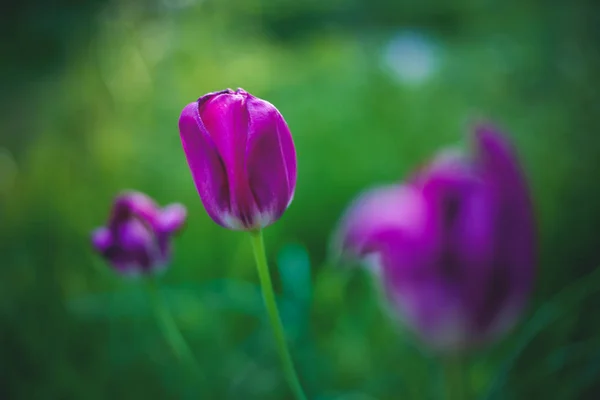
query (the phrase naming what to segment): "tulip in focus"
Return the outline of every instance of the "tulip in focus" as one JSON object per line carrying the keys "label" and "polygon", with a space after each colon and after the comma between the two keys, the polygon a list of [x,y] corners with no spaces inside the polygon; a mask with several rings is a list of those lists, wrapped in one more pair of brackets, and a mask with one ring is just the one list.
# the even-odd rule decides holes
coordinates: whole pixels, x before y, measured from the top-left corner
{"label": "tulip in focus", "polygon": [[143,193],[135,192],[126,192],[115,198],[107,226],[96,229],[92,234],[92,245],[120,274],[132,276],[152,274],[165,268],[168,264],[170,258],[171,246],[170,241],[172,236],[183,227],[186,217],[186,208],[180,204],[173,204],[160,209],[153,200]]}
{"label": "tulip in focus", "polygon": [[241,89],[235,91],[229,89],[218,92],[208,93],[184,108],[179,119],[179,127],[182,144],[200,198],[210,217],[219,225],[233,230],[255,230],[268,226],[280,218],[291,202],[296,184],[296,154],[290,130],[279,111],[270,103],[255,97]]}
{"label": "tulip in focus", "polygon": [[337,242],[343,255],[377,262],[384,291],[394,313],[426,342],[440,350],[456,351],[490,342],[509,330],[514,325],[532,290],[535,268],[535,224],[528,188],[515,154],[505,137],[489,126],[479,126],[475,132],[475,154],[472,158],[453,153],[442,153],[407,183],[377,188],[362,195],[350,208],[342,221]]}

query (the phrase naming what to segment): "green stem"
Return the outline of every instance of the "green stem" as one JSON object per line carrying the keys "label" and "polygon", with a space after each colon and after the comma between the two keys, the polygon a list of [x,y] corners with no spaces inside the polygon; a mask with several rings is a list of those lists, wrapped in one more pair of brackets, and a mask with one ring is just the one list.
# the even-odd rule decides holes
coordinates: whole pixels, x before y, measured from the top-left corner
{"label": "green stem", "polygon": [[302,389],[287,346],[284,330],[277,307],[266,257],[263,238],[261,230],[250,231],[251,239],[256,263],[262,290],[263,297],[275,338],[278,352],[280,356],[286,378],[297,400],[306,400],[307,398]]}
{"label": "green stem", "polygon": [[157,282],[153,280],[149,280],[149,291],[152,301],[156,317],[165,338],[177,357],[180,361],[187,364],[197,374],[201,374],[201,370],[189,346],[178,327],[176,322],[165,301],[161,293]]}
{"label": "green stem", "polygon": [[446,397],[447,400],[466,400],[467,398],[466,365],[463,358],[456,356],[449,356],[444,362],[444,374]]}

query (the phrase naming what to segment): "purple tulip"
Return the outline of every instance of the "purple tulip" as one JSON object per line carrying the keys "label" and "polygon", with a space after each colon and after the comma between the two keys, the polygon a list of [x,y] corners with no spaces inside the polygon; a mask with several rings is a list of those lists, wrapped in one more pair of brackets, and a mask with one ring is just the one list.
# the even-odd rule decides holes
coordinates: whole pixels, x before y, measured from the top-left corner
{"label": "purple tulip", "polygon": [[170,242],[172,235],[181,229],[186,219],[186,208],[180,204],[172,204],[162,209],[158,207],[154,201],[143,193],[135,192],[126,192],[115,198],[107,226],[96,229],[92,234],[92,243],[95,249],[120,273],[134,276],[158,272],[166,267],[170,258],[171,247]]}
{"label": "purple tulip", "polygon": [[180,136],[193,179],[203,204],[211,218],[219,225],[233,230],[253,230],[267,226],[279,219],[292,201],[296,183],[296,158],[294,145],[289,128],[278,110],[268,102],[255,97],[241,89],[235,91],[228,89],[220,92],[209,93],[184,108],[179,121]]}
{"label": "purple tulip", "polygon": [[506,332],[514,325],[532,290],[536,258],[536,238],[533,211],[526,182],[515,155],[504,137],[489,126],[480,126],[475,131],[476,153],[473,159],[451,153],[442,153],[428,166],[406,184],[378,188],[365,193],[352,205],[342,221],[338,241],[342,254],[374,261],[378,264],[384,290],[395,313],[414,331],[435,348],[446,350],[459,350],[489,342]]}

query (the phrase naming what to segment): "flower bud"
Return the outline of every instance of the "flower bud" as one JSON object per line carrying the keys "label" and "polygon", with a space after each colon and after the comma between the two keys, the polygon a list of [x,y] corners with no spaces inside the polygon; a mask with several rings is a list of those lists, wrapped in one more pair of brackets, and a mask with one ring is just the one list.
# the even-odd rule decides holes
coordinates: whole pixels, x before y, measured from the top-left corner
{"label": "flower bud", "polygon": [[189,104],[183,109],[179,122],[179,127],[182,144],[200,198],[210,217],[219,225],[233,230],[252,230],[267,226],[279,219],[292,201],[296,183],[296,158],[294,145],[290,131],[283,117],[273,105],[250,94],[241,89],[235,91],[228,89],[223,91],[206,94],[197,101]]}
{"label": "flower bud", "polygon": [[507,331],[514,325],[532,290],[535,265],[535,224],[527,185],[516,157],[505,138],[490,127],[480,126],[475,133],[476,153],[474,158],[444,152],[406,184],[378,188],[365,193],[350,207],[341,224],[338,241],[342,254],[377,261],[384,289],[395,313],[414,331],[435,348],[446,350],[458,350],[489,342]]}
{"label": "flower bud", "polygon": [[135,276],[153,273],[165,268],[170,258],[171,247],[170,242],[171,236],[182,228],[186,217],[186,208],[179,204],[172,204],[162,209],[157,206],[154,201],[144,194],[136,192],[126,192],[115,198],[107,226],[96,229],[92,234],[92,245],[120,274]]}

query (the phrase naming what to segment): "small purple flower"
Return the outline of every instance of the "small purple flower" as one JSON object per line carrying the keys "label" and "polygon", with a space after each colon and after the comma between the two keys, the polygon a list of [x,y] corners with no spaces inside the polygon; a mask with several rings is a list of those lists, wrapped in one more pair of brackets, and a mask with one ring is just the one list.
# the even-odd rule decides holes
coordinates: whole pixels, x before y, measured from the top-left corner
{"label": "small purple flower", "polygon": [[144,275],[154,273],[164,269],[167,265],[170,258],[171,247],[170,242],[171,236],[183,227],[186,217],[186,208],[180,204],[172,204],[160,209],[154,201],[145,194],[131,191],[120,194],[114,201],[109,220],[106,227],[97,228],[92,234],[92,243],[95,249],[121,274],[133,276]]}
{"label": "small purple flower", "polygon": [[503,136],[489,126],[479,126],[475,133],[476,153],[473,159],[459,154],[444,152],[406,184],[378,188],[365,193],[352,205],[342,221],[337,243],[343,255],[377,262],[386,294],[395,313],[427,342],[438,349],[458,350],[489,342],[506,332],[514,325],[532,290],[536,259],[536,233],[532,206],[526,181],[513,151]]}
{"label": "small purple flower", "polygon": [[179,121],[180,136],[193,179],[203,204],[211,218],[219,225],[233,230],[252,230],[268,226],[279,219],[292,201],[296,183],[296,154],[290,130],[279,111],[270,103],[255,97],[241,89],[235,91],[229,89],[219,92],[209,93],[184,108]]}

